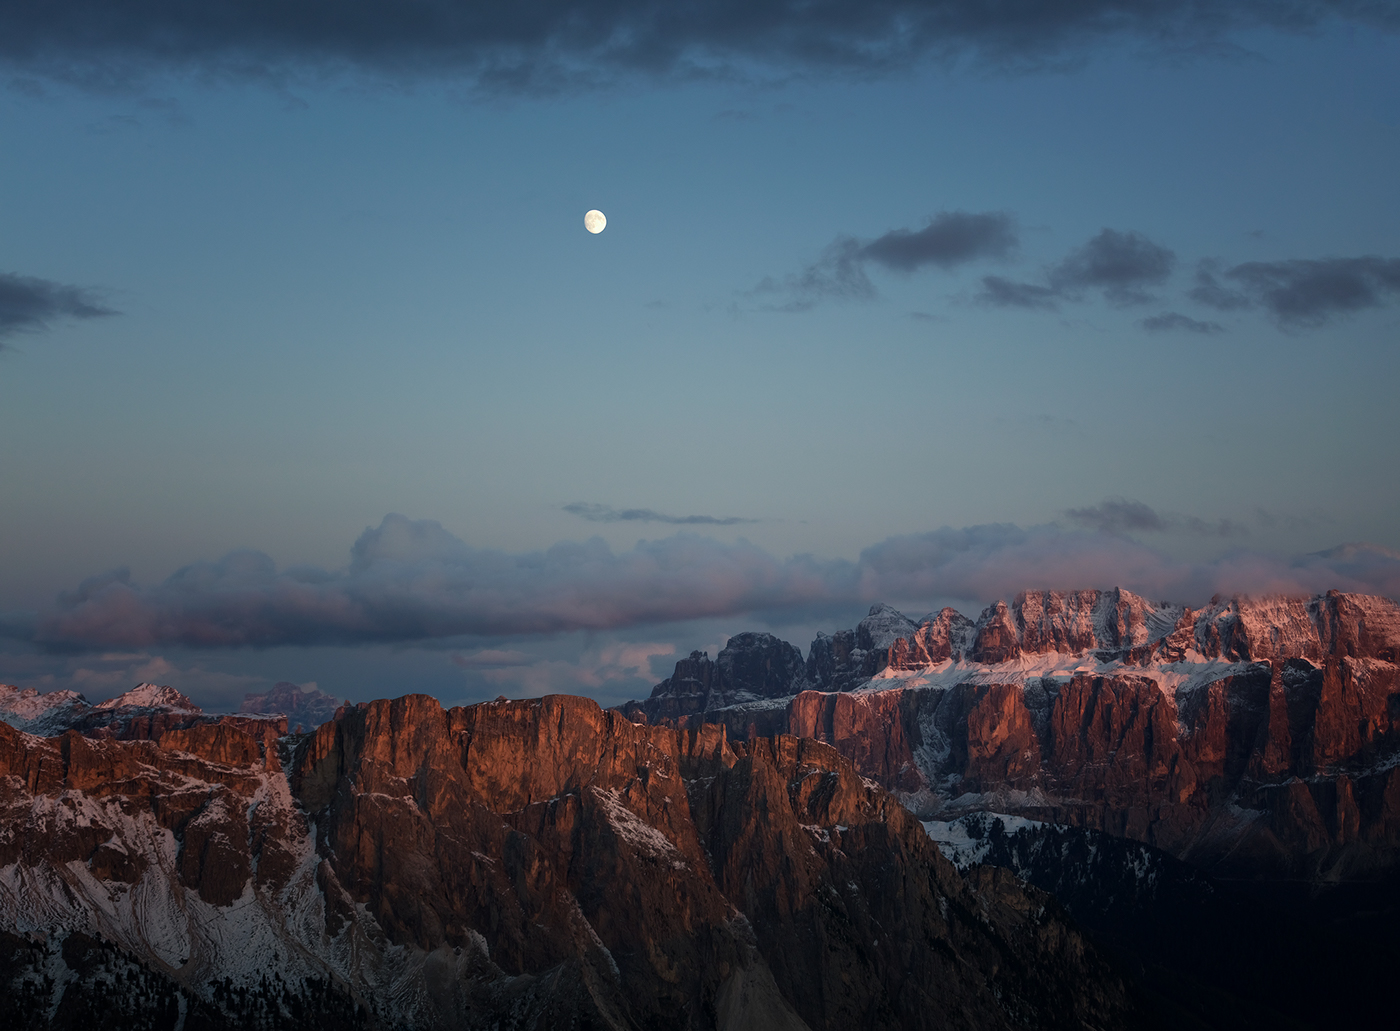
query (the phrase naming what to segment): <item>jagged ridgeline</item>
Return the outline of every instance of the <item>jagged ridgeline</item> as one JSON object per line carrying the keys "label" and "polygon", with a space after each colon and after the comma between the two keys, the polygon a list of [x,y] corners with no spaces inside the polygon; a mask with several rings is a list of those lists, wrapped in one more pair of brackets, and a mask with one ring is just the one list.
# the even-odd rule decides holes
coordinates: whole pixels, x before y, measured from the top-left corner
{"label": "jagged ridgeline", "polygon": [[1029,592],[987,608],[975,622],[950,608],[917,622],[879,605],[853,630],[816,638],[804,663],[795,647],[766,634],[738,634],[714,660],[694,652],[645,700],[621,707],[630,718],[684,726],[718,722],[734,737],[787,733],[826,741],[925,818],[949,819],[966,812],[991,811],[1103,831],[1147,843],[1222,875],[1307,880],[1320,884],[1386,875],[1400,854],[1400,609],[1389,599],[1332,592],[1314,598],[1215,599],[1203,610],[1149,602],[1126,591]]}
{"label": "jagged ridgeline", "polygon": [[631,718],[681,727],[720,723],[735,739],[787,732],[826,741],[919,814],[972,880],[986,863],[1010,870],[1055,896],[1132,977],[1161,1026],[1244,1029],[1384,1026],[1394,1021],[1384,997],[1365,992],[1337,993],[1330,985],[1385,982],[1400,956],[1394,925],[1400,914],[1400,610],[1388,599],[1330,592],[1313,598],[1217,598],[1199,612],[1116,591],[1026,592],[971,619],[949,608],[918,621],[878,604],[856,628],[814,640],[803,663],[797,648],[766,634],[738,634],[715,659],[693,653],[645,700],[622,707]]}
{"label": "jagged ridgeline", "polygon": [[1047,895],[993,869],[975,882],[960,875],[909,812],[828,745],[784,736],[731,744],[721,726],[684,729],[638,725],[585,699],[558,697],[445,710],[423,695],[348,707],[309,736],[288,735],[282,718],[207,716],[179,699],[139,696],[108,706],[101,721],[80,710],[86,728],[43,738],[0,724],[0,961],[6,1028],[144,1027],[197,1028],[369,1027],[402,1028],[1062,1028],[1135,1026],[1140,1014],[1125,983]]}
{"label": "jagged ridgeline", "polygon": [[[1310,599],[1217,599],[1201,611],[1151,603],[1122,591],[1023,594],[971,620],[950,609],[915,622],[882,605],[854,629],[816,638],[807,655],[768,634],[738,634],[715,659],[693,653],[646,699],[609,712],[584,699],[556,697],[445,710],[422,695],[342,707],[312,734],[289,733],[286,715],[204,713],[178,693],[149,684],[96,707],[70,692],[0,691],[0,1026],[26,1027],[723,1028],[1314,1027],[1329,1012],[1369,1019],[1355,1004],[1293,1005],[1307,970],[1332,980],[1398,960],[1387,910],[1362,888],[1394,882],[1400,827],[1400,609],[1385,599],[1333,593]],[[1311,916],[1297,921],[1229,885],[1299,885]],[[330,704],[285,684],[253,706]],[[1220,970],[1255,971],[1245,986],[1220,979]],[[1182,913],[1211,939],[1193,946]]]}

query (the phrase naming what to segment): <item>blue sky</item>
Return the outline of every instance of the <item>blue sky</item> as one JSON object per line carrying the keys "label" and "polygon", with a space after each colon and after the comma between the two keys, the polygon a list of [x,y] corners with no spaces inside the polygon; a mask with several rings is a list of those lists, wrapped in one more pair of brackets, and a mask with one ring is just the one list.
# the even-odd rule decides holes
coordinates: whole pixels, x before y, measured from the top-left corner
{"label": "blue sky", "polygon": [[[481,84],[479,59],[440,54],[405,72],[398,53],[314,52],[273,45],[250,74],[215,26],[176,58],[116,38],[102,51],[40,24],[0,63],[0,484],[0,680],[103,697],[148,676],[221,706],[284,678],[354,698],[426,690],[453,701],[565,688],[616,701],[645,690],[679,654],[747,628],[774,628],[805,648],[814,630],[850,625],[873,600],[974,610],[1022,587],[1124,586],[1201,605],[1213,590],[1398,589],[1400,369],[1400,39],[1388,4],[1370,21],[1343,16],[1304,17],[1306,32],[1255,24],[1095,32],[1069,25],[1051,46],[1000,51],[951,29],[905,61],[853,67],[750,40],[706,44],[739,68],[709,76],[581,52],[569,67],[608,81],[540,91]],[[962,215],[994,220],[1000,234],[961,245],[940,231]],[[237,548],[267,555],[268,565],[213,566]],[[1349,541],[1375,547],[1326,560],[1300,558]],[[369,530],[380,549],[354,566],[350,549]],[[590,207],[609,215],[602,236],[582,230]]]}

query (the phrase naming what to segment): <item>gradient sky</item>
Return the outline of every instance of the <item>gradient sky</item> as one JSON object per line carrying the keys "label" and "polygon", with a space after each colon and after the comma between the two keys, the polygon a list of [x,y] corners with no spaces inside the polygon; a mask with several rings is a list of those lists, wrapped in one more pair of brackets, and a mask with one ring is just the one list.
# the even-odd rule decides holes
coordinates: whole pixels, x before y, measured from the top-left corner
{"label": "gradient sky", "polygon": [[[0,10],[0,682],[106,697],[149,678],[221,707],[285,679],[356,699],[425,690],[449,702],[568,689],[612,702],[644,693],[681,654],[745,629],[772,629],[805,648],[815,630],[848,627],[877,599],[920,613],[947,602],[969,611],[1026,587],[1121,586],[1199,606],[1215,591],[1400,590],[1400,7],[1392,3],[1237,4],[1228,17],[1191,3],[1023,4],[1001,23],[960,0],[807,8],[765,1],[748,20],[706,3],[669,22],[648,2],[542,8],[560,21],[454,20],[448,0],[420,25],[387,0],[362,0],[339,26],[308,0],[270,7],[230,2],[204,23],[156,3],[52,1]],[[581,226],[592,206],[609,216],[600,237]]]}

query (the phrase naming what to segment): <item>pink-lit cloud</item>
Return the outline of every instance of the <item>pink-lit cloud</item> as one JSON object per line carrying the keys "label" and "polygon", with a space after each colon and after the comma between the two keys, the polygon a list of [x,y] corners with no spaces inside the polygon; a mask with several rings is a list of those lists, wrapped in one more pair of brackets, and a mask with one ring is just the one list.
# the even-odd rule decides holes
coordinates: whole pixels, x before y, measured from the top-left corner
{"label": "pink-lit cloud", "polygon": [[[1181,562],[1121,534],[993,524],[889,538],[864,550],[856,561],[775,556],[745,541],[727,543],[692,534],[677,534],[617,553],[601,540],[559,543],[544,551],[515,554],[472,548],[437,524],[392,515],[360,536],[345,569],[330,571],[300,567],[278,570],[267,555],[239,550],[218,561],[187,566],[160,584],[141,585],[122,573],[93,578],[9,634],[55,649],[127,649],[175,645],[212,648],[420,641],[467,636],[531,635],[580,630],[604,630],[769,611],[800,612],[886,599],[955,598],[986,602],[1025,589],[1121,586],[1155,598],[1200,603],[1215,593],[1314,593],[1334,588],[1400,597],[1400,554],[1362,544],[1291,559],[1237,549],[1209,562]],[[456,660],[460,666],[508,670],[521,664],[509,651],[463,651]]]}

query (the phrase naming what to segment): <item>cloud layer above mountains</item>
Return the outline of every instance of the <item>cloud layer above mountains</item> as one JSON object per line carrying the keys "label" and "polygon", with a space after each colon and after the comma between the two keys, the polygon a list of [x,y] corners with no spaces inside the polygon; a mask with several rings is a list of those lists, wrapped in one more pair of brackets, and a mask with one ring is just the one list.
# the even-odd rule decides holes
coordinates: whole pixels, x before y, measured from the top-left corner
{"label": "cloud layer above mountains", "polygon": [[[812,611],[855,602],[954,598],[987,601],[1025,589],[1123,586],[1152,597],[1200,604],[1213,593],[1313,593],[1332,588],[1400,596],[1400,554],[1359,544],[1288,561],[1242,550],[1205,563],[1180,563],[1120,533],[994,524],[890,538],[864,550],[855,562],[799,556],[780,559],[744,541],[729,544],[684,532],[616,554],[602,540],[560,543],[544,551],[515,554],[472,548],[436,523],[390,515],[355,541],[348,567],[332,572],[302,566],[278,570],[266,554],[235,550],[219,561],[186,566],[158,585],[139,585],[123,571],[89,579],[27,625],[10,627],[7,633],[55,649],[140,648],[169,645],[210,648],[408,642],[476,635],[532,635],[583,629],[601,630],[745,613]],[[1147,519],[1146,508],[1098,513],[1126,530]]]}
{"label": "cloud layer above mountains", "polygon": [[158,0],[50,0],[7,5],[0,42],[0,60],[99,83],[144,67],[217,69],[231,74],[260,75],[296,66],[353,67],[396,76],[466,72],[503,88],[550,88],[630,72],[695,74],[741,64],[785,68],[885,71],[925,59],[972,59],[994,65],[1023,65],[1075,57],[1088,46],[1114,39],[1139,40],[1168,53],[1219,48],[1234,31],[1262,27],[1305,32],[1334,17],[1387,27],[1400,21],[1393,5],[1355,0],[1253,0],[1225,5],[1188,0],[1084,0],[1074,3],[1025,2],[989,5],[977,0],[825,0],[816,4],[783,0],[677,3],[646,0],[485,4],[459,0],[431,0],[410,4],[385,0],[349,0],[331,5],[318,0],[208,0],[199,4]]}

